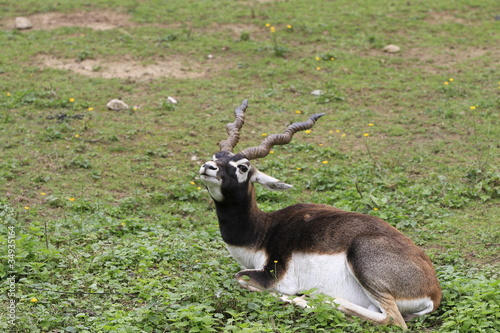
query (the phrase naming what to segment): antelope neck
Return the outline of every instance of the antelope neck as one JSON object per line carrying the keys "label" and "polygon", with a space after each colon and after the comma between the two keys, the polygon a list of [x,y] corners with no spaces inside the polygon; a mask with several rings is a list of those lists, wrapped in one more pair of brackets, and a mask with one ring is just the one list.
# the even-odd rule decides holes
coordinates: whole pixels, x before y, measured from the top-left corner
{"label": "antelope neck", "polygon": [[257,206],[254,200],[250,199],[256,194],[252,193],[248,199],[241,202],[232,204],[215,202],[216,209],[221,235],[223,239],[227,244],[235,246],[255,247],[259,247],[262,241],[262,236],[266,231],[265,227],[267,219],[267,214],[261,211]]}

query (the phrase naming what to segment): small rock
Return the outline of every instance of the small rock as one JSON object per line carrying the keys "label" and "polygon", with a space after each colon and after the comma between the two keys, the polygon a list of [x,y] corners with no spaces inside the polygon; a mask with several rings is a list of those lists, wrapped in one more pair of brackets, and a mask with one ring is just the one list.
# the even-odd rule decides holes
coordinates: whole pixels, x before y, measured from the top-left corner
{"label": "small rock", "polygon": [[392,44],[389,44],[383,48],[383,51],[389,53],[396,53],[400,52],[400,47],[397,46]]}
{"label": "small rock", "polygon": [[211,54],[210,54],[206,57],[209,59],[213,59],[215,57]]}
{"label": "small rock", "polygon": [[31,22],[28,18],[24,17],[16,17],[15,20],[15,28],[19,30],[22,30],[31,29],[33,26]]}
{"label": "small rock", "polygon": [[126,103],[119,99],[113,99],[107,103],[107,108],[114,111],[126,110],[130,108],[129,107]]}
{"label": "small rock", "polygon": [[173,104],[177,104],[178,103],[176,99],[174,98],[169,96],[167,99],[167,101]]}
{"label": "small rock", "polygon": [[323,91],[319,90],[315,90],[310,93],[310,94],[315,96],[319,96],[323,94]]}

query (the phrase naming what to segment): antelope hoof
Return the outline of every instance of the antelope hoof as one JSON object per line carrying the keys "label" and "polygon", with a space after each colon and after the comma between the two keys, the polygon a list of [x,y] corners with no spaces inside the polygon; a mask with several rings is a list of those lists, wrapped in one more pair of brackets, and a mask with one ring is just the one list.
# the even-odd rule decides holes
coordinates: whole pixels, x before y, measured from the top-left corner
{"label": "antelope hoof", "polygon": [[250,284],[250,279],[248,279],[248,276],[240,276],[236,278],[238,279],[237,280],[241,287],[242,287],[251,291],[258,292],[264,291],[261,289]]}
{"label": "antelope hoof", "polygon": [[278,299],[283,302],[288,304],[292,304],[298,306],[302,308],[312,308],[310,307],[305,299],[305,295],[291,299],[290,299],[288,295],[283,295]]}
{"label": "antelope hoof", "polygon": [[298,306],[302,308],[311,308],[311,305],[310,307],[305,299],[304,300],[305,295],[303,296],[297,297],[292,300],[292,302],[293,304]]}

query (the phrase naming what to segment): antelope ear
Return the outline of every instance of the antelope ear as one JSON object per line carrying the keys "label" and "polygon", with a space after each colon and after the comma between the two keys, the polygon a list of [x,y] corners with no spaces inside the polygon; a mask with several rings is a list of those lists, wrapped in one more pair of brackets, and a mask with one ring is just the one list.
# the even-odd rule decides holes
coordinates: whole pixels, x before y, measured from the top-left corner
{"label": "antelope ear", "polygon": [[250,181],[258,183],[262,185],[267,189],[276,191],[277,190],[286,190],[293,187],[293,186],[285,183],[277,179],[266,174],[255,169],[255,173]]}

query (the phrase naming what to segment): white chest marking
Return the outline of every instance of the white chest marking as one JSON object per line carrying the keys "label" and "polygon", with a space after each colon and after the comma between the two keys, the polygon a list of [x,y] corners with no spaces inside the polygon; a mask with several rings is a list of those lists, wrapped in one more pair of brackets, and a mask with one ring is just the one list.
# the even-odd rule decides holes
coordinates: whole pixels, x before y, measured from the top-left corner
{"label": "white chest marking", "polygon": [[235,246],[227,245],[227,247],[230,253],[244,268],[249,269],[262,269],[267,261],[267,254],[262,250],[253,250],[248,248]]}

